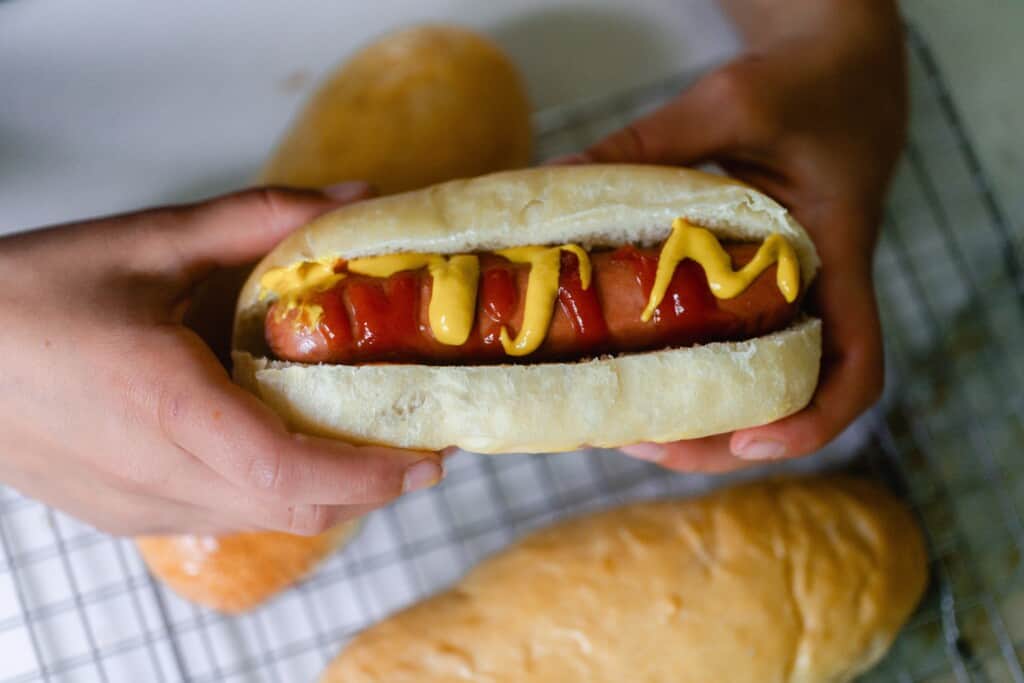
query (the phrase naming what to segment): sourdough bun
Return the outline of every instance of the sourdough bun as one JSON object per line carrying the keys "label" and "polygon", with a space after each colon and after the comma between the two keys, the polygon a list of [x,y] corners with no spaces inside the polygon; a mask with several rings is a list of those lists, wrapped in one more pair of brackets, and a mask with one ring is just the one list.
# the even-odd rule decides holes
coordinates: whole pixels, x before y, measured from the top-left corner
{"label": "sourdough bun", "polygon": [[643,441],[666,441],[704,436],[777,420],[805,406],[816,387],[820,355],[820,323],[807,319],[782,332],[748,340],[569,363],[474,366],[375,365],[357,366],[308,365],[267,360],[262,325],[270,299],[260,297],[259,278],[269,269],[311,259],[348,258],[402,251],[457,253],[533,244],[579,243],[589,247],[659,243],[668,236],[673,218],[682,216],[728,239],[760,240],[775,232],[787,237],[799,256],[804,284],[811,281],[819,264],[808,235],[780,205],[752,188],[727,178],[684,169],[649,166],[595,165],[541,168],[500,173],[351,205],[326,214],[287,238],[260,263],[239,295],[234,343],[235,378],[281,414],[295,430],[357,442],[427,449],[455,446],[486,453],[572,450],[585,445],[612,447]]}
{"label": "sourdough bun", "polygon": [[304,537],[275,532],[240,533],[221,537],[187,535],[137,538],[136,544],[150,571],[185,599],[212,609],[227,613],[237,613],[249,610],[307,575],[325,558],[349,539],[359,526],[358,520],[343,523],[324,533],[313,537]]}
{"label": "sourdough bun", "polygon": [[388,33],[352,56],[324,81],[293,123],[259,176],[262,183],[315,188],[351,178],[368,181],[384,194],[414,189],[441,181],[528,165],[531,152],[530,107],[519,72],[495,44],[479,34],[455,26],[421,26]]}
{"label": "sourdough bun", "polygon": [[324,673],[321,683],[504,683],[623,682],[668,683],[844,683],[880,660],[922,595],[927,575],[924,542],[907,509],[874,483],[847,478],[810,478],[750,484],[692,500],[640,503],[559,524],[530,535],[511,548],[483,562],[452,589],[420,603],[358,634]]}

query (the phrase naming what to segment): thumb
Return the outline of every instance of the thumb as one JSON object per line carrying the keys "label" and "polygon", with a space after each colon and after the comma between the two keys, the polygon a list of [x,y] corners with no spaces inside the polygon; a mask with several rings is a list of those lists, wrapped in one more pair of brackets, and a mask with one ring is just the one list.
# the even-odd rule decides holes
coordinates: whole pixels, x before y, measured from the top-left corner
{"label": "thumb", "polygon": [[248,263],[264,255],[287,235],[330,209],[370,196],[371,188],[366,183],[353,182],[333,186],[324,192],[275,188],[258,188],[246,190],[183,208],[171,210],[171,219],[161,222],[161,246],[167,253],[160,260],[171,269],[192,271],[214,267],[229,267]]}
{"label": "thumb", "polygon": [[643,163],[681,165],[691,165],[709,160],[725,151],[729,144],[727,117],[721,109],[716,80],[713,75],[700,80],[664,106],[604,138],[586,150],[585,154],[590,160],[601,163]]}

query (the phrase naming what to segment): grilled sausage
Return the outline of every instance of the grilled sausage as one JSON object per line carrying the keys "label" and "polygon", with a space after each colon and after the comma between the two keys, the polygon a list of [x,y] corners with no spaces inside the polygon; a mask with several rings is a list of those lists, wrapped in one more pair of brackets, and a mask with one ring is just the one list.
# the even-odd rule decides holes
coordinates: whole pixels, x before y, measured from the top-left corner
{"label": "grilled sausage", "polygon": [[[755,337],[787,327],[798,315],[799,300],[788,304],[776,285],[774,265],[761,274],[750,287],[732,299],[716,299],[711,292],[701,266],[688,260],[679,264],[664,299],[650,321],[641,320],[655,277],[659,250],[626,246],[613,251],[597,251],[591,254],[592,282],[586,291],[581,287],[577,256],[563,251],[558,294],[552,321],[542,346],[519,362],[576,360],[603,354],[641,351]],[[267,313],[265,332],[269,346],[279,359],[307,363],[354,363],[394,362],[470,365],[518,361],[506,354],[499,339],[502,326],[514,337],[523,320],[529,265],[512,263],[494,254],[482,254],[474,327],[466,343],[460,346],[444,345],[434,338],[427,319],[432,279],[426,270],[400,272],[385,279],[351,274],[326,291],[313,294],[307,301],[324,310],[316,326],[299,324],[297,309],[280,316],[275,305]],[[757,244],[724,244],[737,269],[749,261],[757,251]]]}

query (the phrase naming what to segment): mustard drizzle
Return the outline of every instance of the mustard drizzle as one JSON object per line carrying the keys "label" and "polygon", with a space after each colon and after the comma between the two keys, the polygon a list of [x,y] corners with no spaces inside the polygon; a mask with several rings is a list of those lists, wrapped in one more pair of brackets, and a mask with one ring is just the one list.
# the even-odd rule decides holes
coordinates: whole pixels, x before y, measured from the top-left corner
{"label": "mustard drizzle", "polygon": [[549,329],[554,310],[554,303],[557,295],[562,251],[574,253],[578,258],[581,284],[584,290],[589,289],[592,272],[591,264],[588,253],[578,245],[567,244],[554,247],[527,246],[501,250],[494,253],[514,263],[528,263],[530,267],[522,325],[515,339],[511,339],[506,327],[501,328],[500,341],[507,355],[522,356],[535,351],[542,343]]}
{"label": "mustard drizzle", "polygon": [[279,302],[275,312],[275,317],[280,320],[297,308],[301,308],[297,321],[305,327],[314,327],[324,315],[321,306],[304,302],[310,293],[324,291],[331,288],[346,276],[345,272],[337,273],[334,269],[335,259],[315,261],[304,261],[285,267],[268,269],[260,278],[260,300],[264,300],[269,292],[277,293]]}
{"label": "mustard drizzle", "polygon": [[[655,281],[640,320],[648,323],[664,298],[679,262],[689,258],[703,267],[712,294],[719,299],[733,298],[747,289],[760,274],[777,262],[776,284],[788,303],[795,301],[800,292],[800,271],[796,254],[789,242],[780,234],[772,234],[764,241],[751,261],[737,271],[733,271],[730,256],[712,232],[678,217],[673,221],[672,230],[659,255]],[[467,341],[474,324],[480,272],[479,257],[472,254],[443,255],[439,254],[404,253],[353,259],[346,264],[348,272],[384,278],[399,272],[427,268],[433,280],[428,312],[430,328],[435,338],[443,344],[459,346]],[[526,263],[530,266],[522,324],[515,338],[502,326],[499,342],[509,356],[527,356],[542,344],[550,328],[559,284],[561,252],[567,251],[577,255],[581,287],[588,290],[592,277],[592,265],[587,251],[574,243],[551,247],[535,246],[516,247],[493,252],[515,263]],[[299,306],[298,324],[313,326],[324,315],[321,307],[304,301],[310,293],[327,290],[345,277],[345,272],[333,272],[338,259],[321,259],[268,270],[260,277],[261,301],[270,293],[276,293],[280,302],[276,314],[279,320]]]}
{"label": "mustard drizzle", "polygon": [[786,239],[780,234],[772,234],[764,241],[752,260],[738,271],[733,271],[730,257],[713,233],[706,229],[692,225],[683,218],[676,218],[673,223],[671,234],[660,252],[655,281],[646,306],[641,316],[641,321],[648,322],[665,296],[679,262],[687,258],[695,261],[702,266],[712,293],[719,299],[729,299],[738,295],[748,288],[758,276],[777,261],[776,283],[786,301],[792,303],[799,294],[800,277],[798,260],[794,251]]}
{"label": "mustard drizzle", "polygon": [[415,270],[426,267],[433,280],[428,312],[430,328],[436,339],[443,344],[459,346],[465,343],[472,329],[475,317],[476,299],[480,270],[478,257],[474,255],[456,255],[446,258],[438,254],[405,253],[355,259],[348,263],[348,270],[354,273],[378,277],[387,277],[401,271]]}

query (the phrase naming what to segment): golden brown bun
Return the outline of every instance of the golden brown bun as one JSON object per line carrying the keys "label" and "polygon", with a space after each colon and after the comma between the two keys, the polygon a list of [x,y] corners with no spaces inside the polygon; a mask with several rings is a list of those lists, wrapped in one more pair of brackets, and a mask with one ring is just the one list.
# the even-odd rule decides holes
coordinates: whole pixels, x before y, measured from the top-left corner
{"label": "golden brown bun", "polygon": [[880,660],[921,596],[926,583],[926,555],[921,535],[906,508],[875,484],[848,478],[810,478],[745,485],[690,501],[640,503],[549,527],[482,563],[453,588],[361,632],[325,671],[321,683],[563,683],[569,681],[671,683],[843,683]]}
{"label": "golden brown bun", "polygon": [[291,127],[260,175],[263,183],[316,188],[347,179],[368,180],[384,194],[418,188],[435,182],[528,165],[531,152],[530,106],[518,71],[495,45],[483,37],[465,29],[448,26],[428,26],[403,30],[383,37],[358,52],[324,82]]}
{"label": "golden brown bun", "polygon": [[274,532],[242,533],[217,538],[208,536],[143,537],[135,541],[150,571],[184,598],[220,612],[236,613],[248,610],[304,577],[335,549],[347,541],[359,526],[357,520],[341,524],[325,533],[310,538]]}
{"label": "golden brown bun", "polygon": [[727,238],[759,240],[776,231],[787,236],[799,256],[805,284],[813,278],[819,262],[811,239],[780,205],[749,187],[729,179],[684,169],[650,166],[598,165],[543,168],[500,173],[351,205],[325,215],[287,238],[259,264],[241,292],[236,316],[234,365],[236,381],[254,392],[299,431],[351,441],[431,450],[454,446],[485,453],[563,451],[586,445],[612,447],[638,442],[694,438],[770,422],[800,410],[809,400],[817,384],[821,345],[819,321],[806,319],[779,333],[747,340],[571,363],[464,366],[387,365],[340,366],[271,362],[264,357],[263,322],[269,299],[260,300],[259,279],[267,269],[306,259],[345,258],[398,251],[466,252],[529,244],[581,243],[590,246],[662,242],[667,236],[673,219],[681,215]]}

